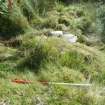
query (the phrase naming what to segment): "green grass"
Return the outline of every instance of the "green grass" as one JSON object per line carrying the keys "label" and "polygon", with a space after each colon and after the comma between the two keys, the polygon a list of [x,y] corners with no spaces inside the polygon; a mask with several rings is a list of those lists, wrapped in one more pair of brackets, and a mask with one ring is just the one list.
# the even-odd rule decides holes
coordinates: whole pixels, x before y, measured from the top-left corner
{"label": "green grass", "polygon": [[[94,18],[95,10],[94,4],[74,4],[67,6],[60,4],[56,3],[54,8],[48,6],[49,2],[41,0],[37,2],[39,3],[34,8],[33,1],[24,0],[20,3],[15,4],[14,7],[13,12],[10,14],[9,23],[14,22],[11,26],[14,30],[10,31],[7,24],[4,24],[4,29],[1,28],[2,31],[7,33],[8,32],[7,37],[11,31],[11,35],[15,33],[14,31],[19,31],[15,30],[13,26],[20,27],[24,32],[24,34],[16,34],[16,39],[20,41],[20,44],[17,46],[6,46],[0,43],[0,102],[5,101],[11,105],[38,105],[38,97],[44,105],[104,105],[105,99],[104,92],[105,76],[105,56],[104,51],[99,50],[97,43],[95,47],[85,45],[88,43],[84,37],[95,34]],[[62,38],[48,37],[47,35],[49,30],[62,30],[67,31],[74,34],[78,36],[79,39],[77,43],[71,44]],[[91,83],[93,86],[87,89],[71,87],[52,85],[45,86],[37,81],[42,80],[53,82],[58,82],[81,83]],[[11,81],[15,79],[21,79],[30,80],[35,83],[29,84],[16,84]],[[6,27],[9,31],[4,31]],[[8,21],[8,17],[5,17],[7,21]],[[16,44],[15,40],[12,44]],[[90,9],[92,10],[90,14]],[[5,21],[4,17],[3,18]],[[11,40],[7,41],[8,42]]]}
{"label": "green grass", "polygon": [[[104,96],[101,96],[99,92],[100,92],[100,88],[98,89],[99,84],[100,85],[104,85],[104,80],[105,82],[104,75],[104,65],[105,67],[104,61],[105,61],[104,57],[104,53],[103,53],[96,49],[79,43],[71,44],[67,43],[65,40],[57,38],[47,38],[39,36],[27,35],[25,36],[21,37],[22,43],[20,47],[14,52],[12,57],[7,59],[5,62],[1,62],[0,65],[0,75],[1,81],[0,92],[1,90],[0,97],[1,101],[5,100],[8,102],[13,105],[33,105],[38,102],[37,101],[37,97],[41,97],[40,98],[44,104],[51,105],[67,105],[71,104],[72,105],[95,105],[93,104],[99,105],[104,102]],[[48,86],[44,86],[37,81],[39,80],[45,80],[55,82],[59,82],[80,83],[86,83],[90,82],[94,85],[96,85],[91,88],[86,90],[80,88],[67,87],[52,85]],[[16,79],[22,79],[31,80],[35,83],[25,85],[12,83],[11,80]],[[4,47],[0,50],[2,51],[0,52],[7,53],[9,52],[5,52]],[[91,77],[89,82],[89,75]],[[12,47],[10,51],[14,50],[13,49]],[[44,53],[44,59],[43,57],[42,59],[43,55]],[[21,66],[17,66],[20,65],[21,63]],[[38,68],[35,67],[38,66]],[[15,58],[17,59],[12,59]]]}
{"label": "green grass", "polygon": [[[39,97],[41,101],[45,104],[50,105],[70,105],[68,104],[75,105],[92,105],[97,104],[95,105],[100,105],[100,102],[104,102],[104,96],[100,96],[99,91],[100,93],[100,88],[99,88],[96,86],[91,88],[87,90],[72,87],[58,86],[54,85],[44,86],[40,84],[37,80],[44,79],[42,80],[46,79],[50,81],[57,81],[74,82],[79,83],[81,80],[84,81],[84,78],[82,74],[76,71],[68,69],[69,68],[63,68],[53,67],[55,66],[50,64],[46,69],[42,68],[41,72],[39,74],[35,74],[29,70],[27,68],[25,72],[16,72],[16,69],[11,71],[10,73],[11,68],[8,68],[8,71],[6,70],[8,66],[5,65],[0,73],[4,73],[5,77],[1,77],[0,83],[1,81],[0,90],[0,100],[2,101],[6,100],[6,102],[11,104],[14,105],[32,105],[37,104],[37,97]],[[16,84],[11,82],[14,78],[31,80],[35,83],[31,84],[25,84],[27,85],[21,84]],[[64,73],[63,75],[61,74]],[[88,103],[87,101],[88,99]]]}

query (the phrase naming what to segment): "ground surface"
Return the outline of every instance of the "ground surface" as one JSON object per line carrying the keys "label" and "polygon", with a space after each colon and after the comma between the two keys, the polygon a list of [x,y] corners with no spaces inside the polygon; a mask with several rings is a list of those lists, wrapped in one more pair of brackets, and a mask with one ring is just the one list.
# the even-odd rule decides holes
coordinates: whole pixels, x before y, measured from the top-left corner
{"label": "ground surface", "polygon": [[[59,4],[54,10],[47,12],[45,17],[40,16],[36,16],[30,23],[33,28],[30,31],[16,37],[12,37],[8,40],[1,39],[0,42],[0,99],[1,105],[47,105],[104,105],[105,99],[104,89],[105,79],[105,62],[104,45],[101,41],[99,36],[96,35],[95,31],[95,26],[94,15],[95,9],[94,4],[77,4],[66,6]],[[74,34],[78,37],[78,41],[72,44],[68,42],[62,38],[58,37],[52,37],[47,35],[50,30],[60,30],[68,32]],[[83,88],[83,87],[58,85],[43,85],[40,81],[58,82],[78,84],[90,84],[93,86]],[[26,84],[15,83],[12,81],[16,79],[32,81],[32,83]],[[88,11],[91,10],[91,13]]]}

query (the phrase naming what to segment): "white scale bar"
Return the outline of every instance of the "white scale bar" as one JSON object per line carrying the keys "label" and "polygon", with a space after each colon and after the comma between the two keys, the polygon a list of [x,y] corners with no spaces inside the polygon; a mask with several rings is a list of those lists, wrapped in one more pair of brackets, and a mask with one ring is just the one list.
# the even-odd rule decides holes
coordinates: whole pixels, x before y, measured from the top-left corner
{"label": "white scale bar", "polygon": [[79,84],[67,83],[59,83],[53,82],[49,82],[49,84],[56,85],[64,85],[71,86],[84,87],[91,87],[93,85],[91,84]]}

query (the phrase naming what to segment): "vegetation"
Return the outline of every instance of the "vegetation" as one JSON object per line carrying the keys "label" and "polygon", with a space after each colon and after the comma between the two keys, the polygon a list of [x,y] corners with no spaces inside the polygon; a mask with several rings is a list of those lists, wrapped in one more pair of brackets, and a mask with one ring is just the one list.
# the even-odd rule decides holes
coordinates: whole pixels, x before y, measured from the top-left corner
{"label": "vegetation", "polygon": [[[104,87],[105,81],[105,35],[105,21],[104,23],[105,18],[104,1],[88,0],[74,0],[70,2],[66,0],[15,0],[11,6],[13,8],[9,8],[8,1],[0,0],[0,103],[12,105],[65,105],[104,105],[105,99]],[[78,37],[78,41],[75,43],[70,43],[62,37],[50,37],[48,32],[52,30],[60,30],[66,32],[72,33]],[[81,88],[82,87],[77,87],[51,84],[47,85],[43,85],[40,81],[44,81],[66,83],[71,83],[78,84],[87,83],[92,85],[91,87]],[[32,83],[26,84],[17,84],[12,82],[16,79],[33,81]]]}

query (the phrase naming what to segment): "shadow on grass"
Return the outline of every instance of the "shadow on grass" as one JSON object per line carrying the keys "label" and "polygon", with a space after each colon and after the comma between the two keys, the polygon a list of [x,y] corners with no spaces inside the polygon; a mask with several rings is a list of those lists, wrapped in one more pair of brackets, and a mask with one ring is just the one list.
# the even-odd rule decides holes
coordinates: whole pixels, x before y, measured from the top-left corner
{"label": "shadow on grass", "polygon": [[3,16],[0,16],[0,21],[1,19],[0,24],[0,37],[2,37],[4,39],[8,39],[21,33],[25,33],[24,32],[23,28],[14,22],[10,20],[10,19]]}
{"label": "shadow on grass", "polygon": [[48,54],[48,53],[44,48],[42,45],[40,46],[36,46],[36,48],[31,51],[30,52],[28,56],[22,58],[22,59],[19,63],[17,67],[18,68],[21,70],[21,68],[27,68],[32,71],[36,73],[38,73],[41,67],[41,66],[45,65],[47,60]]}

